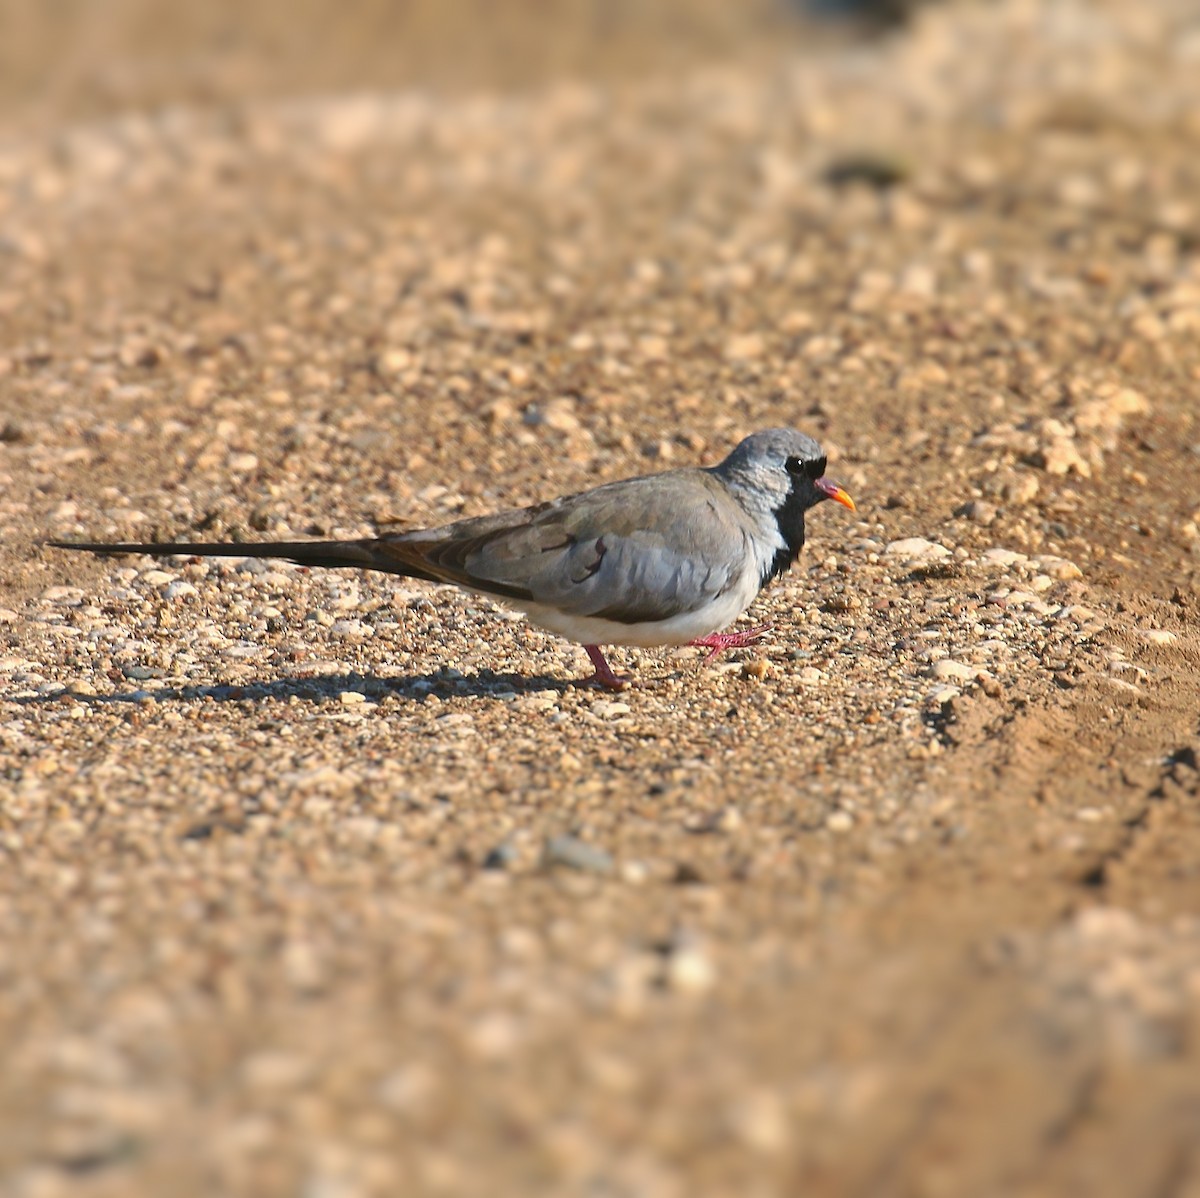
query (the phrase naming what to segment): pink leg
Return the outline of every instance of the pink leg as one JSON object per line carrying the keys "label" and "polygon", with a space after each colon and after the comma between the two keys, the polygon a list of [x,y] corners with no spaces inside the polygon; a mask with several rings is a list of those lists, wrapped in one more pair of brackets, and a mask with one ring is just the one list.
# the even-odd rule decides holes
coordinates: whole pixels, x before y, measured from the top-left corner
{"label": "pink leg", "polygon": [[580,681],[579,685],[588,685],[601,687],[608,690],[619,691],[629,686],[633,680],[631,676],[618,674],[614,672],[597,645],[583,645],[595,669],[594,674]]}
{"label": "pink leg", "polygon": [[764,634],[772,630],[773,625],[766,624],[738,632],[715,633],[687,642],[691,645],[710,649],[703,660],[706,664],[726,649],[744,647],[757,643]]}

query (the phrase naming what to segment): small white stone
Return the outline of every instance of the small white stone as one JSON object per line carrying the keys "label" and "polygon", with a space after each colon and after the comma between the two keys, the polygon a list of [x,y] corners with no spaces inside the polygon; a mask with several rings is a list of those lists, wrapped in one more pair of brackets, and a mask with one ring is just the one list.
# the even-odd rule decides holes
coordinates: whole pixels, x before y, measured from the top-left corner
{"label": "small white stone", "polygon": [[1027,560],[1025,555],[1018,552],[1000,547],[996,547],[987,550],[983,553],[981,559],[985,564],[1003,568],[1023,562]]}
{"label": "small white stone", "polygon": [[826,817],[825,826],[829,831],[838,834],[843,834],[852,830],[854,825],[854,818],[848,811],[838,810],[831,813]]}
{"label": "small white stone", "polygon": [[759,1091],[746,1096],[734,1105],[730,1112],[730,1121],[735,1134],[747,1147],[764,1154],[774,1155],[785,1151],[788,1147],[790,1130],[785,1107],[778,1095],[768,1091]]}
{"label": "small white stone", "polygon": [[803,668],[798,672],[797,677],[798,681],[805,685],[819,685],[825,683],[825,676],[822,671],[814,667],[809,666]]}
{"label": "small white stone", "polygon": [[1143,638],[1152,643],[1157,645],[1164,646],[1174,644],[1178,639],[1177,634],[1168,630],[1156,629],[1146,629],[1140,630]]}
{"label": "small white stone", "polygon": [[[81,602],[83,593],[80,588],[69,586],[53,586],[42,592],[41,598],[44,602],[74,606]],[[12,620],[16,620],[16,613],[11,613]]]}
{"label": "small white stone", "polygon": [[668,983],[673,990],[686,993],[699,994],[712,988],[717,979],[716,969],[708,956],[699,947],[684,947],[672,953],[668,961],[666,975]]}
{"label": "small white stone", "polygon": [[78,504],[70,500],[65,500],[56,506],[50,515],[50,520],[55,523],[64,523],[78,519],[79,513]]}
{"label": "small white stone", "polygon": [[252,1055],[245,1060],[241,1068],[242,1081],[252,1091],[293,1091],[303,1084],[311,1072],[311,1064],[300,1056],[286,1052],[262,1051]]}
{"label": "small white stone", "polygon": [[974,667],[950,658],[944,658],[933,663],[929,670],[929,674],[936,679],[944,681],[973,681],[979,671]]}
{"label": "small white stone", "polygon": [[412,1062],[402,1066],[386,1076],[380,1083],[376,1091],[379,1101],[388,1109],[402,1114],[420,1110],[427,1105],[438,1084],[437,1076],[429,1066],[419,1062]]}
{"label": "small white stone", "polygon": [[1097,614],[1095,610],[1084,605],[1074,605],[1061,608],[1056,617],[1061,620],[1068,620],[1072,622],[1081,623],[1094,618]]}
{"label": "small white stone", "polygon": [[1122,909],[1110,907],[1093,907],[1084,909],[1074,919],[1075,930],[1081,940],[1092,943],[1107,944],[1128,942],[1136,938],[1140,930],[1140,924],[1133,914]]}
{"label": "small white stone", "polygon": [[332,635],[341,639],[357,639],[370,637],[374,635],[374,631],[369,625],[357,620],[344,619],[334,621],[331,627]]}
{"label": "small white stone", "polygon": [[715,830],[725,833],[731,833],[740,830],[743,825],[743,818],[738,808],[734,806],[726,806],[713,818],[712,825]]}
{"label": "small white stone", "polygon": [[1042,573],[1057,581],[1071,580],[1081,578],[1083,571],[1074,563],[1061,557],[1050,555],[1043,555],[1036,559],[1037,565]]}
{"label": "small white stone", "polygon": [[294,940],[287,943],[282,950],[281,958],[284,974],[293,988],[300,992],[315,993],[323,987],[325,972],[320,956],[312,944],[303,940]]}
{"label": "small white stone", "polygon": [[620,879],[628,885],[640,885],[646,881],[649,875],[649,870],[644,862],[637,860],[630,860],[622,863],[620,867]]}
{"label": "small white stone", "polygon": [[1001,493],[1006,502],[1015,505],[1021,505],[1029,503],[1036,497],[1040,488],[1037,477],[1031,473],[1023,473],[1018,475],[1003,486]]}
{"label": "small white stone", "polygon": [[468,1049],[477,1057],[485,1061],[499,1061],[511,1056],[521,1041],[521,1032],[513,1016],[503,1011],[492,1011],[479,1016],[467,1029],[465,1038]]}
{"label": "small white stone", "polygon": [[944,546],[920,537],[912,537],[894,541],[887,544],[884,551],[887,556],[909,561],[932,561],[942,559],[950,555],[950,550]]}
{"label": "small white stone", "polygon": [[1069,436],[1052,436],[1041,448],[1035,456],[1035,462],[1051,475],[1062,476],[1073,473],[1083,478],[1090,478],[1092,473],[1090,465],[1083,457],[1075,443]]}
{"label": "small white stone", "polygon": [[1147,677],[1147,671],[1143,668],[1131,662],[1119,659],[1114,659],[1109,662],[1108,669],[1114,673],[1122,673],[1131,672],[1140,679]]}

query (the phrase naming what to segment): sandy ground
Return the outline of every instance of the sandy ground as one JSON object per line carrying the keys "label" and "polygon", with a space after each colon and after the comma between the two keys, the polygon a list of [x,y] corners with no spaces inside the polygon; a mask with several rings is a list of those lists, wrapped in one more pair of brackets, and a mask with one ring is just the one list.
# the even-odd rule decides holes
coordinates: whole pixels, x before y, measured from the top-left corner
{"label": "sandy ground", "polygon": [[[466,6],[410,5],[398,29],[377,5],[199,6],[192,26],[123,0],[99,23],[81,6],[0,6],[7,27],[0,190],[0,1175],[12,1195],[716,1195],[1200,1195],[1200,118],[1200,27],[1187,3],[938,5],[891,37],[841,46],[774,11],[695,9],[514,8],[511,46]],[[481,600],[412,583],[244,561],[83,560],[40,547],[42,537],[286,537],[369,533],[375,521],[438,522],[675,464],[718,460],[744,432],[778,423],[812,431],[860,508],[816,511],[802,562],[749,613],[776,622],[766,643],[705,668],[694,650],[615,651],[641,685],[617,697],[574,688],[584,656]]]}

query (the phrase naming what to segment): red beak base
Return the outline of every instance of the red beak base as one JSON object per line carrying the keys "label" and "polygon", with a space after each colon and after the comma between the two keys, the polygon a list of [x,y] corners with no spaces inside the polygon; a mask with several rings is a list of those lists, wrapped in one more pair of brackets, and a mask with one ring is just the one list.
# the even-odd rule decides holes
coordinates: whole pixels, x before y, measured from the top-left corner
{"label": "red beak base", "polygon": [[856,511],[856,506],[853,500],[846,490],[836,483],[825,478],[815,479],[815,486],[828,498],[838,502],[852,511]]}

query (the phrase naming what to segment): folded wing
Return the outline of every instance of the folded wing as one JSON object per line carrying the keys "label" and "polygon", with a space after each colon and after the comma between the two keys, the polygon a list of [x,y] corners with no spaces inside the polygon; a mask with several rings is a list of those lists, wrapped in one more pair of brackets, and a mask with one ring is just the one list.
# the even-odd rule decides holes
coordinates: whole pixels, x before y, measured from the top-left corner
{"label": "folded wing", "polygon": [[383,538],[373,544],[379,567],[436,579],[513,600],[550,605],[566,613],[632,624],[664,620],[699,609],[739,582],[745,568],[747,532],[739,523],[728,493],[704,471],[684,470],[614,484],[538,507],[460,522],[442,528]]}

